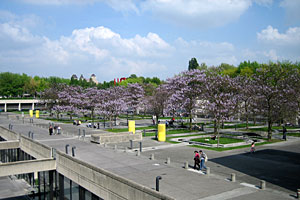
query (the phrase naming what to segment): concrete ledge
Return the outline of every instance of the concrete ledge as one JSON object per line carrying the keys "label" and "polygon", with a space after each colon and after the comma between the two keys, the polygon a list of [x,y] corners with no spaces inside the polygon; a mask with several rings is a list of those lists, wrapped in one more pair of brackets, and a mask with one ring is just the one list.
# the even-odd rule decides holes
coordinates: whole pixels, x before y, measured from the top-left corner
{"label": "concrete ledge", "polygon": [[6,163],[0,164],[0,177],[6,176],[19,174],[32,173],[42,171],[56,170],[56,161],[52,159],[40,159],[38,160],[31,160],[15,162]]}
{"label": "concrete ledge", "polygon": [[142,133],[137,133],[133,134],[132,132],[123,132],[119,133],[102,133],[92,134],[91,137],[91,142],[97,143],[100,144],[117,143],[122,142],[126,142],[130,140],[133,140],[138,141],[142,140]]}
{"label": "concrete ledge", "polygon": [[1,126],[0,127],[0,136],[4,139],[8,141],[9,140],[18,140],[19,134],[15,133],[16,132],[10,131],[11,130],[5,128]]}
{"label": "concrete ledge", "polygon": [[10,141],[0,142],[0,150],[9,149],[15,149],[19,148],[19,140],[13,140],[15,141]]}
{"label": "concrete ledge", "polygon": [[173,198],[162,194],[154,190],[141,185],[117,175],[103,169],[98,168],[61,152],[57,151],[57,171],[78,184],[100,197],[104,199],[123,199],[138,200],[142,199],[147,200],[159,200],[157,199],[173,200]]}
{"label": "concrete ledge", "polygon": [[29,154],[35,158],[39,159],[42,158],[50,158],[51,156],[51,149],[50,147],[36,141],[23,136],[21,136],[20,139],[20,149]]}

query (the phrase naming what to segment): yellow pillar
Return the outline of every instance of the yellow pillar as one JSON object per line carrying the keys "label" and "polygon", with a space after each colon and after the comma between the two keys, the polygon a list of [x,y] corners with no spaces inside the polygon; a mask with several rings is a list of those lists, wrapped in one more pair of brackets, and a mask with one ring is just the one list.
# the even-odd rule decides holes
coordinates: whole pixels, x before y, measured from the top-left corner
{"label": "yellow pillar", "polygon": [[165,142],[166,140],[166,125],[164,124],[158,124],[158,141]]}
{"label": "yellow pillar", "polygon": [[39,118],[39,110],[36,110],[36,118]]}
{"label": "yellow pillar", "polygon": [[134,135],[135,133],[135,121],[128,121],[128,131],[133,133]]}
{"label": "yellow pillar", "polygon": [[33,110],[29,110],[29,114],[32,119],[33,116]]}

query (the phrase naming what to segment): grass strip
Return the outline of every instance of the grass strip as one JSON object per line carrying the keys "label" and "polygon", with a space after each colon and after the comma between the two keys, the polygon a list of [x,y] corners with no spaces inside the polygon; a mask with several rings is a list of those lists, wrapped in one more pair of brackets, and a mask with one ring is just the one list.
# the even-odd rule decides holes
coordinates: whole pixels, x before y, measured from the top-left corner
{"label": "grass strip", "polygon": [[[242,142],[245,140],[241,139],[229,138],[224,138],[220,137],[219,140],[220,144],[229,144]],[[206,137],[204,138],[199,138],[191,139],[191,141],[194,141],[204,143],[213,144],[217,144],[218,142],[217,138],[214,140],[213,141],[210,137]],[[209,139],[208,140],[208,141],[205,140]]]}

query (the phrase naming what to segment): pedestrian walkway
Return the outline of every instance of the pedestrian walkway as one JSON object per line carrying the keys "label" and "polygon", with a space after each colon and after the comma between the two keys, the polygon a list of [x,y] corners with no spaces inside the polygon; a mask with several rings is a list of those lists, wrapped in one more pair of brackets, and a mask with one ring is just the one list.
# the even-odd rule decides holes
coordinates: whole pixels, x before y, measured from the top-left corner
{"label": "pedestrian walkway", "polygon": [[[213,159],[218,159],[218,157],[214,158],[213,153],[207,151],[210,161],[206,165],[212,169],[210,175],[203,174],[193,170],[188,170],[184,169],[184,162],[188,161],[191,167],[193,163],[192,159],[194,149],[181,144],[181,145],[164,143],[159,143],[148,138],[142,141],[150,146],[144,148],[140,156],[136,156],[135,151],[126,151],[118,146],[116,150],[109,146],[105,147],[101,145],[90,143],[88,138],[85,139],[76,137],[78,127],[70,125],[62,125],[62,130],[68,129],[71,134],[56,135],[50,136],[47,129],[34,126],[28,123],[23,124],[21,120],[8,120],[5,116],[0,116],[0,126],[8,128],[9,123],[13,124],[13,131],[20,133],[26,136],[29,131],[33,131],[35,140],[64,152],[66,143],[72,146],[76,146],[76,158],[100,168],[107,170],[135,182],[143,185],[149,188],[155,188],[155,178],[161,175],[160,188],[160,192],[176,199],[190,200],[209,199],[238,199],[285,199],[293,199],[288,192],[274,193],[274,189],[269,189],[267,184],[267,190],[256,189],[240,184],[242,182],[229,182],[225,176],[229,177],[230,173],[226,175],[219,174],[215,174],[213,165],[219,161],[217,160],[213,163]],[[221,159],[227,156],[232,156],[228,153],[221,153],[219,159]],[[49,124],[48,120],[38,120],[38,123]],[[171,156],[171,164],[166,164],[165,159]],[[239,160],[234,161],[234,156],[228,159],[228,162],[240,162]],[[149,159],[149,153],[154,153],[154,160]]]}

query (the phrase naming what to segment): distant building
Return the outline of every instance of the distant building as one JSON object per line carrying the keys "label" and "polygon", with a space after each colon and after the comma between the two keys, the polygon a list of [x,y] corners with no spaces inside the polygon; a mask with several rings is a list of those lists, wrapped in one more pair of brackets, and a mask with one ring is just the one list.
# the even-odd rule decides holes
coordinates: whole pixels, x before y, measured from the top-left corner
{"label": "distant building", "polygon": [[71,78],[71,79],[78,80],[78,79],[77,75],[73,74]]}
{"label": "distant building", "polygon": [[[99,82],[98,83],[95,73],[94,75],[93,73],[89,79],[84,78],[84,77],[81,73],[79,80],[86,80],[88,82],[94,82],[92,83],[98,84]],[[71,79],[78,80],[78,79],[77,75],[73,74],[71,78]]]}
{"label": "distant building", "polygon": [[94,74],[92,74],[90,78],[91,81],[97,84],[99,83],[96,78],[96,75]]}

